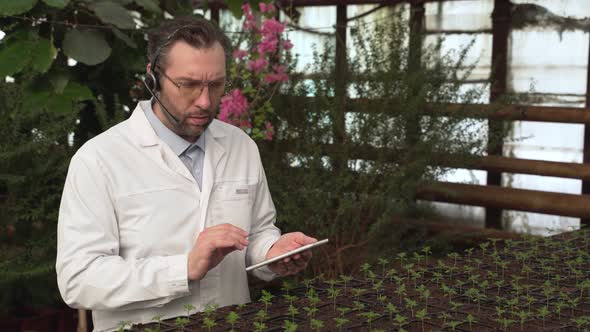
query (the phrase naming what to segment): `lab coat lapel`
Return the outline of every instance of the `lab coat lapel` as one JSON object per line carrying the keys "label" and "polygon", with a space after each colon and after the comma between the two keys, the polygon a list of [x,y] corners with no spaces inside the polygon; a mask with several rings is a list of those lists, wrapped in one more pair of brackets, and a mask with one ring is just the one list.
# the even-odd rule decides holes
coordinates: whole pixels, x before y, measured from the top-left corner
{"label": "lab coat lapel", "polygon": [[203,170],[203,175],[201,195],[201,216],[200,231],[202,231],[206,224],[207,213],[210,197],[212,192],[216,174],[214,174],[220,161],[223,157],[225,153],[225,149],[222,144],[218,141],[218,138],[223,136],[221,131],[222,129],[215,124],[216,120],[207,128],[207,133],[205,137],[205,154]]}
{"label": "lab coat lapel", "polygon": [[148,106],[150,101],[140,101],[130,118],[130,124],[132,131],[136,136],[136,139],[148,157],[160,165],[181,175],[188,180],[195,183],[195,180],[191,174],[178,157],[167,144],[159,144],[162,142],[153,129],[145,115],[144,110]]}
{"label": "lab coat lapel", "polygon": [[143,150],[144,153],[158,164],[163,165],[163,161],[160,141],[145,115],[142,106],[148,106],[144,103],[149,103],[149,101],[140,101],[137,105],[129,119],[129,124],[131,131],[127,134],[132,135],[132,140],[136,141]]}

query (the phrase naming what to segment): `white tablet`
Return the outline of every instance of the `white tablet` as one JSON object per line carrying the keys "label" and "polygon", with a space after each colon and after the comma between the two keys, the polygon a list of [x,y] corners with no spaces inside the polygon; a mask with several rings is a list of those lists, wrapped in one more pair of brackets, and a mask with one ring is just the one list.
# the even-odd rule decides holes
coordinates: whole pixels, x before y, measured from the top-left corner
{"label": "white tablet", "polygon": [[310,249],[324,244],[328,243],[329,239],[324,239],[319,241],[318,241],[298,248],[288,252],[272,258],[246,268],[246,271],[250,271],[267,265],[283,259],[293,255]]}

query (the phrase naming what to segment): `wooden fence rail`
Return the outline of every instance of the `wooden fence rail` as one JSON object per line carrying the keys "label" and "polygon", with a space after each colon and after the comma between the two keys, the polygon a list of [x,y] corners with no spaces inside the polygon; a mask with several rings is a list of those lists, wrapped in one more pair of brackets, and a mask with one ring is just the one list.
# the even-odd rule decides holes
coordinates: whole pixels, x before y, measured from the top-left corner
{"label": "wooden fence rail", "polygon": [[510,188],[505,187],[462,184],[442,182],[439,182],[434,184],[424,185],[418,188],[416,198],[425,200],[506,209],[582,218],[590,218],[590,195],[568,194]]}

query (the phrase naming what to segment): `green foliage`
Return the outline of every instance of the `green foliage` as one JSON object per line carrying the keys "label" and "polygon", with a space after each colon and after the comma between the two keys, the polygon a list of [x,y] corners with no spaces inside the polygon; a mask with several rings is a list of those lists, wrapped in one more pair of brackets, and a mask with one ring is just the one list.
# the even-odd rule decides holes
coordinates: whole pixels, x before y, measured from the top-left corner
{"label": "green foliage", "polygon": [[[391,220],[397,217],[417,217],[429,212],[414,203],[417,185],[438,179],[450,170],[431,166],[434,158],[442,161],[467,159],[484,152],[488,138],[478,129],[486,123],[479,120],[426,115],[427,106],[437,112],[450,103],[477,103],[486,87],[465,90],[465,81],[472,66],[464,61],[467,49],[455,54],[440,55],[440,45],[425,46],[422,55],[422,64],[418,66],[409,60],[411,51],[407,44],[409,31],[407,21],[392,12],[392,19],[369,25],[360,25],[352,29],[352,48],[356,50],[347,60],[347,70],[336,71],[335,48],[330,42],[324,45],[324,52],[314,54],[314,62],[307,71],[315,74],[304,79],[293,78],[285,90],[287,96],[275,99],[277,141],[261,147],[266,172],[279,216],[279,226],[286,231],[302,230],[319,238],[328,237],[336,247],[351,247],[366,240],[379,247],[379,255],[391,253],[393,243],[404,243],[403,230],[392,229]],[[354,98],[357,102],[346,102],[347,113],[343,120],[344,97]],[[463,109],[458,114],[464,114],[469,110]]]}
{"label": "green foliage", "polygon": [[111,24],[119,28],[124,29],[131,29],[135,27],[135,24],[131,15],[128,10],[121,5],[117,3],[109,1],[101,1],[99,2],[91,3],[89,7],[96,15],[101,21],[107,24]]}
{"label": "green foliage", "polygon": [[0,15],[16,15],[24,13],[28,11],[33,8],[33,7],[37,2],[37,0],[5,0],[0,3]]}
{"label": "green foliage", "polygon": [[104,34],[100,31],[74,29],[70,29],[65,35],[63,42],[63,50],[65,54],[74,59],[88,65],[96,65],[105,61],[110,55],[112,50],[106,41]]}

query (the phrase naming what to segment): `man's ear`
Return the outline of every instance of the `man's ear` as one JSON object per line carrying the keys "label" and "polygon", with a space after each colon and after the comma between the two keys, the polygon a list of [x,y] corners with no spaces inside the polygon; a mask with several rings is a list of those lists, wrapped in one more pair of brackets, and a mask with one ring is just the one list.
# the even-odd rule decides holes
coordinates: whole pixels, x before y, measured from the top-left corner
{"label": "man's ear", "polygon": [[148,63],[146,66],[146,70],[148,73],[151,72],[151,63]]}

